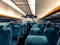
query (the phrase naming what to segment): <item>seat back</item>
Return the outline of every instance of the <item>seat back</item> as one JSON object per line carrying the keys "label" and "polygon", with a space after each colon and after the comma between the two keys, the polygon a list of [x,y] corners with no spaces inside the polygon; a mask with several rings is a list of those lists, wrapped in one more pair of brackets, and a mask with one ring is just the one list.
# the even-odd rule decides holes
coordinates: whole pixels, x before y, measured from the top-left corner
{"label": "seat back", "polygon": [[30,35],[40,35],[41,34],[41,30],[38,28],[31,28],[30,33]]}
{"label": "seat back", "polygon": [[33,23],[32,28],[39,28],[38,25],[39,24],[34,24]]}
{"label": "seat back", "polygon": [[58,37],[60,37],[60,29],[57,33]]}
{"label": "seat back", "polygon": [[29,35],[26,40],[24,45],[48,45],[48,41],[46,37],[47,36],[33,36]]}
{"label": "seat back", "polygon": [[60,45],[60,37],[57,42],[57,45]]}
{"label": "seat back", "polygon": [[20,36],[20,27],[18,25],[14,25],[12,29],[12,38],[13,40],[17,40]]}
{"label": "seat back", "polygon": [[57,37],[55,28],[45,28],[44,32],[47,37],[48,40],[50,45],[55,45],[58,39],[58,37]]}
{"label": "seat back", "polygon": [[1,29],[5,26],[2,25],[0,25],[0,29]]}
{"label": "seat back", "polygon": [[22,38],[23,36],[26,32],[27,30],[27,26],[26,25],[22,25],[21,27],[20,25],[20,32]]}
{"label": "seat back", "polygon": [[0,31],[0,38],[1,36],[0,42],[1,40],[0,45],[11,45],[12,39],[12,33],[11,28],[7,27],[5,27],[1,30]]}
{"label": "seat back", "polygon": [[41,28],[42,24],[38,24],[38,27]]}

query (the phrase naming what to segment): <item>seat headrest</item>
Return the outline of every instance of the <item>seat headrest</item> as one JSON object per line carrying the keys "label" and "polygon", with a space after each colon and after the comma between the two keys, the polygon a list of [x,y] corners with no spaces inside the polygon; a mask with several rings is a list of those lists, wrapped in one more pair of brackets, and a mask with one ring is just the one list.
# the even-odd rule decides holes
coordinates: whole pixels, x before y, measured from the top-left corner
{"label": "seat headrest", "polygon": [[0,29],[1,29],[5,26],[2,25],[0,25]]}
{"label": "seat headrest", "polygon": [[45,33],[46,31],[50,32],[55,30],[55,28],[45,28],[44,31]]}

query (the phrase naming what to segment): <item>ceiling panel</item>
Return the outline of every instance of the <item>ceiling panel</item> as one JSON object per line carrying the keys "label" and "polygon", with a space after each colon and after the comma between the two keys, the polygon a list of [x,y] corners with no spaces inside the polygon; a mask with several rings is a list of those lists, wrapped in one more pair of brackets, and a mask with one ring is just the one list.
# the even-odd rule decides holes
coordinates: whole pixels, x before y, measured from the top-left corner
{"label": "ceiling panel", "polygon": [[31,11],[26,0],[10,0],[17,5],[22,11],[23,9],[23,13],[24,12],[27,14],[31,14]]}
{"label": "ceiling panel", "polygon": [[36,10],[37,19],[40,19],[44,17],[44,15],[45,17],[47,13],[51,11],[55,8],[60,5],[60,0],[36,0],[36,8],[35,12]]}

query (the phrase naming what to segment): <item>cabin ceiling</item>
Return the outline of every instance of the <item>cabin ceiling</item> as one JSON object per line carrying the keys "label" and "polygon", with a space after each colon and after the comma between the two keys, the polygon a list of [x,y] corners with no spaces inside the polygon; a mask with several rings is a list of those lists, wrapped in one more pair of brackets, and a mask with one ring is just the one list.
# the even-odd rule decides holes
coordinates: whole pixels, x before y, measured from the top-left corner
{"label": "cabin ceiling", "polygon": [[[46,1],[42,0],[35,0],[35,15],[37,15],[37,19],[36,17],[37,20],[43,18],[44,17],[51,11],[55,8],[59,6],[60,4],[60,0],[44,0]],[[12,3],[14,3],[27,14],[31,14],[32,12],[30,8],[29,4],[28,2],[27,4],[28,0],[10,0],[14,2]]]}
{"label": "cabin ceiling", "polygon": [[[44,0],[46,1],[42,0],[35,0],[35,8],[34,7],[35,11],[35,15],[38,17],[34,20],[38,20],[44,17],[51,11],[55,8],[59,6],[60,6],[60,0]],[[33,4],[30,5],[29,1],[28,3],[29,0],[8,0],[11,1],[20,9],[25,13],[27,14],[25,15],[32,14],[31,5]],[[50,17],[49,16],[49,18],[50,18]],[[47,19],[48,19],[48,18],[47,17]],[[34,6],[34,5],[33,5],[33,6]]]}
{"label": "cabin ceiling", "polygon": [[47,15],[47,14],[55,8],[60,5],[60,0],[44,0],[46,1],[42,0],[36,0],[36,11],[37,19],[40,19]]}

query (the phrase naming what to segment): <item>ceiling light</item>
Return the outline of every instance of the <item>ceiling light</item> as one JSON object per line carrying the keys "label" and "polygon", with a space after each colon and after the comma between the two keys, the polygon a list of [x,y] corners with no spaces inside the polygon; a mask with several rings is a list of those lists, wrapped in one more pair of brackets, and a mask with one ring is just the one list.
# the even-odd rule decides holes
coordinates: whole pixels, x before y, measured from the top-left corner
{"label": "ceiling light", "polygon": [[27,15],[19,8],[10,0],[1,0],[6,3],[18,11],[24,15]]}
{"label": "ceiling light", "polygon": [[34,16],[35,14],[35,0],[28,0],[29,5],[32,12]]}

